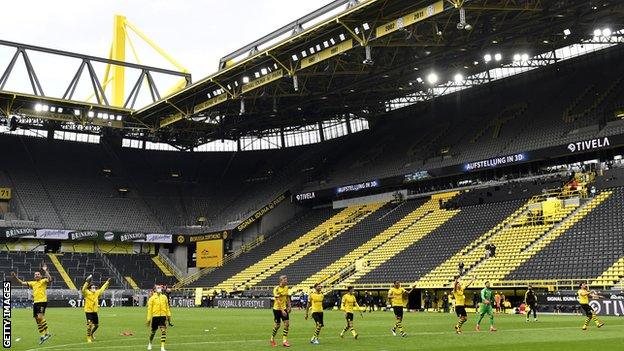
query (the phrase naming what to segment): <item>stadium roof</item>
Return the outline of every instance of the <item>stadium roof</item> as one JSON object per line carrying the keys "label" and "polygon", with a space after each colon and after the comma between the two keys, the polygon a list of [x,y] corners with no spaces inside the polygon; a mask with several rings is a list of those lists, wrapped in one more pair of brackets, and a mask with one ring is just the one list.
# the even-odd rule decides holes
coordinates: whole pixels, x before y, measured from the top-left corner
{"label": "stadium roof", "polygon": [[[337,0],[325,7],[224,57],[219,71],[172,95],[136,111],[124,111],[132,117],[123,122],[126,127],[141,127],[141,135],[184,145],[198,145],[215,139],[236,139],[244,135],[259,135],[281,128],[308,125],[342,116],[372,118],[387,111],[387,102],[429,90],[432,85],[452,80],[459,74],[463,77],[476,77],[494,67],[506,65],[514,61],[514,57],[522,54],[535,55],[554,52],[559,48],[591,39],[596,28],[608,28],[614,32],[624,27],[624,5],[621,1],[547,0],[443,0],[439,1],[427,0]],[[482,75],[479,82],[465,82],[471,85],[488,83],[488,77]],[[558,57],[546,58],[556,62]],[[316,22],[307,28],[304,24]],[[336,14],[336,9],[345,9]]]}

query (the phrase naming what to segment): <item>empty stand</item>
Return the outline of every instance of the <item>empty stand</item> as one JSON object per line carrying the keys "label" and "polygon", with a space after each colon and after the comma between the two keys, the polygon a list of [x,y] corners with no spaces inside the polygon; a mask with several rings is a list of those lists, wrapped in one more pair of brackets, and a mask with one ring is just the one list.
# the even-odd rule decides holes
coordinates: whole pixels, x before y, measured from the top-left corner
{"label": "empty stand", "polygon": [[[429,234],[357,280],[356,284],[386,284],[394,280],[409,283],[414,282],[447,260],[454,254],[502,221],[514,211],[523,204],[521,200],[513,200],[499,203],[467,206],[459,208],[460,212]],[[455,272],[459,273],[456,265]]]}
{"label": "empty stand", "polygon": [[129,276],[133,282],[134,281],[139,288],[147,289],[152,287],[156,284],[165,284],[171,286],[176,282],[176,278],[171,276],[167,277],[154,262],[151,255],[145,254],[106,254],[106,256],[118,270],[124,278]]}
{"label": "empty stand", "polygon": [[[565,232],[504,278],[508,280],[545,279],[595,279],[600,277],[620,260],[624,251],[624,225],[622,221],[624,217],[624,204],[622,200],[624,193],[623,188],[614,188],[611,195],[603,201],[584,217],[572,226]],[[616,282],[610,279],[612,285]],[[603,283],[609,283],[605,279]]]}
{"label": "empty stand", "polygon": [[288,276],[289,284],[293,286],[297,285],[311,276],[317,276],[326,267],[342,258],[345,255],[361,245],[367,242],[424,203],[423,200],[398,203],[388,203],[375,212],[344,232],[341,236],[331,241],[287,267],[275,273],[258,284],[260,286],[267,286],[274,285],[278,277],[283,274]]}
{"label": "empty stand", "polygon": [[86,278],[89,274],[93,276],[92,281],[96,284],[101,285],[107,279],[111,277],[110,288],[123,288],[122,284],[118,282],[116,278],[105,265],[97,254],[93,253],[65,253],[57,255],[60,262],[63,266],[77,288],[80,289]]}
{"label": "empty stand", "polygon": [[426,236],[459,212],[458,210],[450,210],[441,209],[439,199],[433,198],[420,207],[425,213],[424,215],[392,237],[356,261],[356,268],[353,274],[344,279],[339,283],[343,286],[350,285],[362,277],[411,245]]}
{"label": "empty stand", "polygon": [[278,271],[286,267],[334,239],[381,207],[383,203],[377,203],[373,204],[348,207],[333,216],[318,226],[298,238],[292,242],[284,246],[277,251],[216,286],[216,289],[222,289],[230,291],[234,288],[239,288],[252,287]]}
{"label": "empty stand", "polygon": [[[41,272],[40,267],[41,263],[45,261],[47,264],[49,272],[53,279],[52,284],[48,287],[55,289],[67,289],[68,287],[55,267],[50,261],[49,255],[39,251],[0,251],[0,273],[3,280],[12,280],[11,273],[13,270],[22,280],[27,281],[33,280],[34,272],[39,271]],[[20,288],[21,286],[13,283],[13,287]]]}
{"label": "empty stand", "polygon": [[310,211],[297,217],[295,221],[274,233],[267,238],[265,242],[249,251],[204,275],[200,276],[197,280],[191,283],[188,287],[213,287],[249,267],[257,262],[279,250],[287,243],[293,242],[300,236],[316,227],[322,223],[328,218],[332,217],[338,211],[328,208],[324,208]]}

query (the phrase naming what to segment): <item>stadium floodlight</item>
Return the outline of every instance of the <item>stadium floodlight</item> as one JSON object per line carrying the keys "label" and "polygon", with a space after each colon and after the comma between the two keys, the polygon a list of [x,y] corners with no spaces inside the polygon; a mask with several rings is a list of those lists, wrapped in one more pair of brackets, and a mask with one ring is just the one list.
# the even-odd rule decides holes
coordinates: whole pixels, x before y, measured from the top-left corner
{"label": "stadium floodlight", "polygon": [[108,120],[109,116],[108,113],[103,113],[102,116],[103,119]]}
{"label": "stadium floodlight", "polygon": [[122,121],[122,116],[121,115],[117,115],[117,121]]}
{"label": "stadium floodlight", "polygon": [[292,58],[293,61],[298,61],[298,56],[295,54],[293,54],[291,58]]}
{"label": "stadium floodlight", "polygon": [[431,72],[427,77],[427,82],[432,85],[437,83],[439,79],[438,75],[434,72]]}
{"label": "stadium floodlight", "polygon": [[49,106],[45,104],[43,105],[42,106],[42,111],[44,112],[48,112],[49,110]]}
{"label": "stadium floodlight", "polygon": [[36,103],[34,108],[36,112],[41,112],[42,110],[42,105],[40,103]]}
{"label": "stadium floodlight", "polygon": [[494,56],[495,61],[497,61],[497,62],[502,60],[502,54],[498,53],[497,52]]}
{"label": "stadium floodlight", "polygon": [[63,108],[62,107],[58,107],[57,109],[57,113],[63,113]]}
{"label": "stadium floodlight", "polygon": [[563,33],[565,36],[569,36],[571,34],[571,30],[569,29],[565,29],[563,32]]}
{"label": "stadium floodlight", "polygon": [[240,115],[246,114],[245,113],[245,103],[244,99],[241,99],[240,104]]}
{"label": "stadium floodlight", "polygon": [[80,110],[76,109],[74,111],[74,115],[76,116],[80,116]]}
{"label": "stadium floodlight", "polygon": [[418,83],[423,83],[423,79],[420,77],[419,77],[416,79]]}
{"label": "stadium floodlight", "polygon": [[600,37],[602,34],[602,30],[600,29],[596,29],[593,31],[593,35],[596,37]]}
{"label": "stadium floodlight", "polygon": [[464,78],[462,74],[461,73],[457,73],[456,75],[455,73],[454,79],[455,83],[462,83],[464,80]]}
{"label": "stadium floodlight", "polygon": [[492,60],[492,56],[489,54],[485,54],[483,58],[486,63],[490,62]]}
{"label": "stadium floodlight", "polygon": [[88,115],[89,118],[94,118],[95,114],[93,111],[89,111],[87,115]]}
{"label": "stadium floodlight", "polygon": [[605,37],[610,37],[612,33],[612,32],[610,28],[604,28],[602,31],[602,35]]}
{"label": "stadium floodlight", "polygon": [[52,106],[50,109],[50,112],[56,112],[56,107]]}
{"label": "stadium floodlight", "polygon": [[244,76],[242,79],[243,84],[245,84],[249,83],[250,79],[248,76]]}
{"label": "stadium floodlight", "polygon": [[513,61],[517,62],[520,61],[521,61],[521,54],[517,53],[513,55]]}
{"label": "stadium floodlight", "polygon": [[529,55],[527,53],[523,53],[521,56],[521,60],[524,61],[528,61],[529,59]]}

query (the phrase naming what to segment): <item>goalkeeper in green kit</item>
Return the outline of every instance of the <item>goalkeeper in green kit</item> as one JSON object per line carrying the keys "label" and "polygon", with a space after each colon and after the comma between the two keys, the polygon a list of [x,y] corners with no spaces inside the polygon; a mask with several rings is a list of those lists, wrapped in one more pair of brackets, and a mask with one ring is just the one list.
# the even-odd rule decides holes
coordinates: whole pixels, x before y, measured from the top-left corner
{"label": "goalkeeper in green kit", "polygon": [[490,321],[490,326],[489,331],[496,331],[496,328],[494,326],[494,316],[492,304],[494,296],[492,290],[490,290],[490,282],[486,280],[485,284],[485,288],[481,290],[481,303],[479,309],[479,318],[476,327],[476,331],[480,331],[480,324],[483,318],[486,314],[489,315]]}

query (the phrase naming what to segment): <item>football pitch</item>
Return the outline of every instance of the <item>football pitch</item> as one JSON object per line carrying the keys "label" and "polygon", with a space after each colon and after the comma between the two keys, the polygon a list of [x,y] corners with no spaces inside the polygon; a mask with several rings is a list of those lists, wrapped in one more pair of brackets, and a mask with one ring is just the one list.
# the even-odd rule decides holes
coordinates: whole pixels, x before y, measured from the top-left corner
{"label": "football pitch", "polygon": [[[292,348],[302,350],[435,350],[566,350],[624,350],[624,317],[602,317],[606,324],[603,328],[597,329],[592,322],[588,331],[580,330],[585,316],[562,316],[542,315],[537,323],[524,321],[524,315],[497,315],[495,320],[498,331],[493,333],[487,331],[475,332],[476,315],[470,314],[462,335],[456,335],[453,328],[456,319],[453,314],[430,313],[406,313],[404,323],[408,338],[394,337],[389,333],[394,321],[392,312],[365,313],[363,318],[356,314],[355,327],[360,337],[355,341],[349,333],[343,340],[338,336],[345,324],[343,313],[336,311],[325,311],[325,325],[320,336],[321,345],[310,345],[309,340],[313,332],[314,324],[312,320],[304,320],[304,311],[294,311],[291,315],[291,325],[289,338]],[[86,344],[86,323],[83,310],[66,308],[49,308],[46,314],[52,337],[41,348],[38,344],[38,336],[31,309],[12,309],[12,350],[146,350],[148,331],[145,325],[146,308],[121,307],[100,309],[100,327],[96,334],[97,340],[91,344]],[[268,310],[178,308],[172,310],[174,327],[168,328],[167,351],[214,350],[270,350],[269,339],[272,326],[272,312]],[[159,331],[154,340],[154,350],[159,350]],[[123,331],[132,331],[134,336],[119,336]],[[487,330],[488,324],[484,318],[482,329]],[[281,329],[275,340],[281,341]]]}

